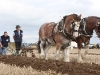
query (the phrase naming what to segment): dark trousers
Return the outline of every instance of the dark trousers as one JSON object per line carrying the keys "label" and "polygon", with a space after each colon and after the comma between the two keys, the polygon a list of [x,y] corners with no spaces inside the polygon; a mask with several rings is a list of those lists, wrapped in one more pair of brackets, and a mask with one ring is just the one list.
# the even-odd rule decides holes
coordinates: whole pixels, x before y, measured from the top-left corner
{"label": "dark trousers", "polygon": [[21,42],[15,42],[16,52],[18,55],[21,48]]}

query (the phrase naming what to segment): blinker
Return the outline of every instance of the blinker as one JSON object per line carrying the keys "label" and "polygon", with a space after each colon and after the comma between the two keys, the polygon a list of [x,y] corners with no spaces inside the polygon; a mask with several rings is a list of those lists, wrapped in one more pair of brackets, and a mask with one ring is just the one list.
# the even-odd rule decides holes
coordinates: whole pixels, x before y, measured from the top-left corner
{"label": "blinker", "polygon": [[98,22],[98,25],[100,25],[100,22]]}

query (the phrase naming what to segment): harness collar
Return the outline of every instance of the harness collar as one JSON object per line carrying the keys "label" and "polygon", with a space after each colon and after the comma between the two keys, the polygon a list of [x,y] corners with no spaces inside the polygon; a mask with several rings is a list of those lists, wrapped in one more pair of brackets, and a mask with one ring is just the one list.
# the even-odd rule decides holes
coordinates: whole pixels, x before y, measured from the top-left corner
{"label": "harness collar", "polygon": [[86,18],[83,18],[80,23],[79,31],[77,32],[81,33],[79,34],[84,36],[87,37],[92,37],[93,34],[89,32],[88,31],[86,24]]}

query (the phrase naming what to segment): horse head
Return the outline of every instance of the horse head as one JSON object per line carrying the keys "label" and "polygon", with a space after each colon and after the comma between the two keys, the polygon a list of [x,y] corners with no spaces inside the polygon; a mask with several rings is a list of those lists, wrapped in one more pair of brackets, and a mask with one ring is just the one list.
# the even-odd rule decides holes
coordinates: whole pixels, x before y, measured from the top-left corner
{"label": "horse head", "polygon": [[73,35],[73,37],[78,37],[78,31],[80,26],[81,14],[80,15],[74,14],[70,14],[72,15],[68,15],[64,17],[64,23],[66,30],[69,34]]}

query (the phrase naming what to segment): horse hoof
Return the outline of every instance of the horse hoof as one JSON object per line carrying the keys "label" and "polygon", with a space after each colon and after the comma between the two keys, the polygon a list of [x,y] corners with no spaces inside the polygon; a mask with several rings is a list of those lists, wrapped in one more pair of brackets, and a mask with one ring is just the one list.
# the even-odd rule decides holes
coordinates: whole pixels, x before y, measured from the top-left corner
{"label": "horse hoof", "polygon": [[47,60],[49,59],[45,58],[46,61],[49,61]]}
{"label": "horse hoof", "polygon": [[42,59],[45,59],[45,55],[40,55],[41,60]]}
{"label": "horse hoof", "polygon": [[70,62],[70,60],[64,60],[64,62]]}
{"label": "horse hoof", "polygon": [[81,56],[83,60],[87,57],[85,55],[81,55]]}
{"label": "horse hoof", "polygon": [[83,63],[83,62],[82,58],[81,60],[77,60],[78,63]]}

